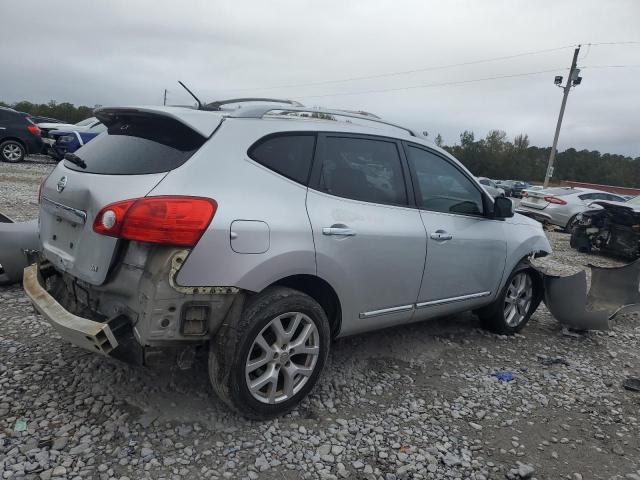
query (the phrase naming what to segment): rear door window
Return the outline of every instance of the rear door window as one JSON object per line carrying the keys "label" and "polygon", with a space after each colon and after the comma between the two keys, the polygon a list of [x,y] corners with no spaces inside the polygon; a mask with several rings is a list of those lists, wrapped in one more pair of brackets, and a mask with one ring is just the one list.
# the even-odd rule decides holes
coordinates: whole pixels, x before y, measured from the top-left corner
{"label": "rear door window", "polygon": [[249,150],[248,154],[250,158],[273,171],[302,184],[307,185],[309,175],[314,153],[316,137],[314,133],[287,133],[272,135],[264,138],[255,143]]}
{"label": "rear door window", "polygon": [[170,171],[184,164],[205,142],[206,138],[185,125],[176,120],[156,115],[119,115],[114,119],[109,121],[106,132],[96,137],[74,153],[87,164],[85,169],[65,159],[65,167],[81,172],[101,174],[125,175],[150,174]]}
{"label": "rear door window", "polygon": [[407,205],[407,194],[404,176],[397,143],[393,141],[380,140],[368,138],[325,136],[318,155],[321,166],[319,185],[320,190],[333,195],[352,199],[381,204],[402,205]]}

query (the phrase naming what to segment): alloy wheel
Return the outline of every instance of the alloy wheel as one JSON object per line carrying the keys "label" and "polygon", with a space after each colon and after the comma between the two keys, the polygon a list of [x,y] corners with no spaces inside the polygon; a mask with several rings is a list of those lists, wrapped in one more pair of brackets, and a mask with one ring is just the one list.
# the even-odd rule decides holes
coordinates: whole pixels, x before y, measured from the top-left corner
{"label": "alloy wheel", "polygon": [[521,324],[526,317],[531,306],[533,298],[533,283],[531,277],[528,273],[523,271],[516,274],[512,279],[507,290],[504,303],[504,317],[506,324],[510,327],[516,327]]}
{"label": "alloy wheel", "polygon": [[17,145],[12,143],[8,143],[10,144],[5,145],[2,150],[2,154],[9,162],[14,162],[21,158],[22,152],[21,148]]}
{"label": "alloy wheel", "polygon": [[289,312],[280,315],[271,320],[260,332],[255,338],[247,356],[245,368],[245,379],[249,391],[254,398],[262,403],[275,404],[289,400],[302,389],[312,375],[320,354],[320,336],[316,326],[309,316],[300,312]]}

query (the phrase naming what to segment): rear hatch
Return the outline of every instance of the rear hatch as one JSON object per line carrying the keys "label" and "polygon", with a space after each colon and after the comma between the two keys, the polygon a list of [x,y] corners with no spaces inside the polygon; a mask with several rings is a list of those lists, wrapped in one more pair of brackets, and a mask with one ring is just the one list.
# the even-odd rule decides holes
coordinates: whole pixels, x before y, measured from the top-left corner
{"label": "rear hatch", "polygon": [[222,117],[214,113],[174,108],[123,108],[119,109],[100,109],[95,113],[109,129],[75,152],[76,156],[59,164],[45,182],[41,191],[39,224],[43,255],[59,269],[96,286],[104,283],[117,252],[119,240],[93,232],[93,222],[97,214],[104,206],[119,201],[144,197],[172,170],[185,163],[201,147],[220,124]]}
{"label": "rear hatch", "polygon": [[520,206],[533,209],[542,210],[553,203],[557,205],[565,201],[561,197],[575,193],[576,193],[576,190],[568,188],[563,188],[551,188],[544,190],[526,191],[527,195],[523,197],[520,203]]}

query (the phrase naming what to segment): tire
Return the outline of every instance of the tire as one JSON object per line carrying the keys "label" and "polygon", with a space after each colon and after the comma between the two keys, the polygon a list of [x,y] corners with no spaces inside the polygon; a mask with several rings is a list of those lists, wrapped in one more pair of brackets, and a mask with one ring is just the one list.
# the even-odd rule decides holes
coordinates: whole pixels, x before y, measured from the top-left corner
{"label": "tire", "polygon": [[[475,312],[481,321],[483,327],[495,333],[509,335],[519,332],[527,323],[542,299],[542,280],[539,274],[526,263],[520,263],[510,275],[498,298],[491,304]],[[527,300],[524,295],[516,293],[520,284],[518,278],[525,282],[524,286],[525,290],[530,287],[530,293]]]}
{"label": "tire", "polygon": [[[331,337],[328,319],[322,307],[308,295],[293,289],[284,287],[272,287],[248,300],[237,319],[225,323],[212,342],[209,357],[209,376],[214,390],[220,399],[235,411],[248,418],[255,419],[267,419],[282,415],[293,409],[314,387],[324,367],[329,351]],[[291,354],[296,351],[294,344],[304,338],[302,353]],[[251,391],[250,382],[256,387]]]}
{"label": "tire", "polygon": [[13,163],[18,163],[23,161],[26,154],[25,148],[20,142],[13,140],[6,140],[0,144],[0,157],[4,162]]}
{"label": "tire", "polygon": [[577,217],[577,214],[570,218],[565,227],[565,229],[568,233],[572,233],[573,229],[574,229]]}

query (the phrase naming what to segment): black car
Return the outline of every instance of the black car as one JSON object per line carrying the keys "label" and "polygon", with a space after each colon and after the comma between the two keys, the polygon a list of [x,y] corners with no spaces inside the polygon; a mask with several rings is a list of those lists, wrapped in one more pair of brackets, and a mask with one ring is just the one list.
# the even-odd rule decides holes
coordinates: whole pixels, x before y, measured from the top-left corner
{"label": "black car", "polygon": [[61,123],[59,124],[65,123],[64,121],[57,119],[43,116],[35,115],[25,112],[18,112],[29,118],[32,122],[36,124],[45,122],[50,123]]}
{"label": "black car", "polygon": [[16,163],[22,161],[27,154],[41,153],[43,144],[39,128],[28,118],[21,113],[9,108],[0,107],[0,159],[5,162]]}

